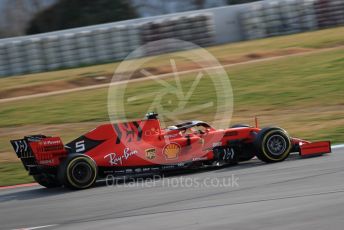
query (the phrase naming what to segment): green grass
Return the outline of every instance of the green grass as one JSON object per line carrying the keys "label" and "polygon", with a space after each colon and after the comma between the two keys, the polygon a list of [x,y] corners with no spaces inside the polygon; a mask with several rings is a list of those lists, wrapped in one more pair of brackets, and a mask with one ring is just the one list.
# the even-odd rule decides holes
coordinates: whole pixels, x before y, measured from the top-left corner
{"label": "green grass", "polygon": [[0,164],[0,186],[15,185],[15,184],[28,183],[33,182],[33,178],[30,176],[28,176],[28,172],[24,170],[23,165],[20,163],[14,162],[16,163],[6,163]]}

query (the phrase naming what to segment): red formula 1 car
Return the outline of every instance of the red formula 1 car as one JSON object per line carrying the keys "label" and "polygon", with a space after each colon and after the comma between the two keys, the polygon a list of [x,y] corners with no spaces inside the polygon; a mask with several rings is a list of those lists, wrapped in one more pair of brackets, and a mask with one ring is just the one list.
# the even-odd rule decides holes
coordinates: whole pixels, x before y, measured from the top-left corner
{"label": "red formula 1 car", "polygon": [[41,135],[27,136],[19,140],[12,140],[11,143],[17,155],[22,161],[24,166],[39,184],[49,188],[63,185],[71,188],[82,189],[91,187],[97,179],[105,178],[108,174],[119,175],[153,173],[174,169],[228,165],[249,160],[255,157],[267,163],[281,162],[287,158],[291,152],[298,152],[302,156],[317,155],[331,152],[331,146],[329,141],[311,143],[307,141],[290,137],[286,131],[277,127],[261,128],[244,125],[237,125],[227,129],[214,129],[206,123],[201,121],[191,121],[162,129],[156,113],[150,113],[145,120],[114,124],[104,124],[72,141],[64,145],[59,137],[48,137]]}

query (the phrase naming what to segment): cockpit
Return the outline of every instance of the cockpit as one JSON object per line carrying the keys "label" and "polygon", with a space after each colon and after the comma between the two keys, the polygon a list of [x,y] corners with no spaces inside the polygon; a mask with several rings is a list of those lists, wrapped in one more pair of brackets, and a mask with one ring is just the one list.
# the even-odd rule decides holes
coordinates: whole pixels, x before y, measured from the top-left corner
{"label": "cockpit", "polygon": [[180,133],[181,135],[192,134],[204,134],[210,131],[214,130],[210,125],[202,121],[189,121],[191,122],[187,122],[175,125],[169,126],[165,129],[165,132],[168,133]]}
{"label": "cockpit", "polygon": [[[215,129],[213,128],[208,124],[202,121],[189,121],[182,123],[178,124],[169,126],[167,128],[163,129],[164,133],[164,135],[177,136],[181,136],[190,135],[192,134],[197,135],[204,134],[210,131],[214,131]],[[158,114],[153,112],[146,114],[147,120],[158,120]]]}

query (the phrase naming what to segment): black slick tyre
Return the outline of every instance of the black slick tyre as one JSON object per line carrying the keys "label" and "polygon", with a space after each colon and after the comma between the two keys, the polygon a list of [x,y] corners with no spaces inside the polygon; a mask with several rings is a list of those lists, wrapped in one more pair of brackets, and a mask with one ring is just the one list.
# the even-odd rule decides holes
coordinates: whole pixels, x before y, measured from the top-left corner
{"label": "black slick tyre", "polygon": [[64,186],[73,189],[86,189],[92,187],[96,181],[97,177],[97,167],[95,162],[89,157],[85,155],[78,154],[74,154],[67,157],[61,165],[60,165],[58,174],[59,180]]}
{"label": "black slick tyre", "polygon": [[272,163],[284,161],[289,155],[292,147],[291,141],[289,136],[287,132],[281,128],[275,127],[268,127],[270,128],[265,128],[260,131],[257,135],[255,139],[254,144],[256,150],[256,154],[257,158],[264,162],[268,163]]}

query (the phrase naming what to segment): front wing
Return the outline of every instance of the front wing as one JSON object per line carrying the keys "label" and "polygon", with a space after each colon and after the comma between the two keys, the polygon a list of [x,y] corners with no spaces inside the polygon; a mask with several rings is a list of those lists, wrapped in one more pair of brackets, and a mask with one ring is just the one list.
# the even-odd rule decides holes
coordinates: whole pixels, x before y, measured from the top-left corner
{"label": "front wing", "polygon": [[301,156],[307,156],[320,155],[326,153],[330,153],[331,151],[331,142],[329,141],[320,141],[322,142],[317,142],[302,144],[299,145],[299,152]]}

